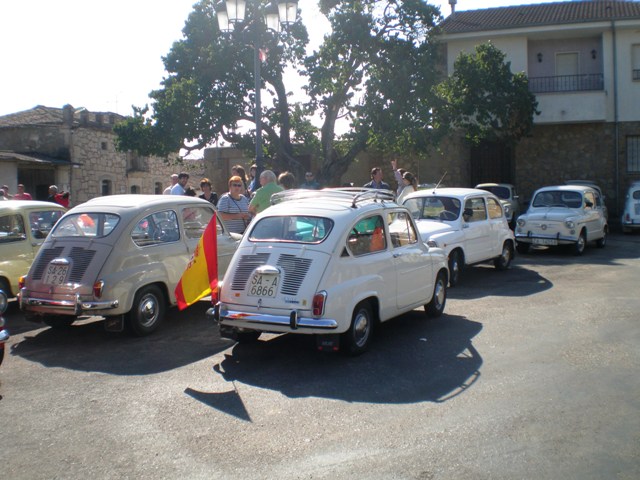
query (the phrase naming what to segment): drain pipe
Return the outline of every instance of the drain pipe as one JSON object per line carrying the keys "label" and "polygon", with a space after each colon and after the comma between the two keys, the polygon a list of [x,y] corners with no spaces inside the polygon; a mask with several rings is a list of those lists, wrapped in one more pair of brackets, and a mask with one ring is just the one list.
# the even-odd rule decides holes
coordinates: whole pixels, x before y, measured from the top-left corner
{"label": "drain pipe", "polygon": [[[615,170],[616,211],[616,213],[620,214],[620,187],[619,144],[619,122],[618,99],[617,49],[617,44],[615,24],[615,21],[612,15],[611,22],[613,57],[614,109],[614,148]],[[607,6],[606,8],[611,11],[611,6]]]}

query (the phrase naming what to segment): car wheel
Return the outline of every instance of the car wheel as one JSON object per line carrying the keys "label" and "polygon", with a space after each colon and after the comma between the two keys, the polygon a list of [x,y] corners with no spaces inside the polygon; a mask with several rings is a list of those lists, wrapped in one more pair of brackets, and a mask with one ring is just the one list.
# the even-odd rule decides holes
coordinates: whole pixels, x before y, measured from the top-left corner
{"label": "car wheel", "polygon": [[140,289],[136,294],[132,308],[127,314],[127,323],[133,333],[139,336],[145,336],[155,331],[163,319],[165,312],[165,301],[164,296],[161,291],[157,286],[151,285]]}
{"label": "car wheel", "polygon": [[343,343],[345,346],[345,352],[350,355],[359,355],[363,353],[368,349],[371,339],[373,331],[373,322],[374,320],[370,305],[366,301],[358,305],[354,310],[351,323],[349,329],[343,335]]}
{"label": "car wheel", "polygon": [[241,344],[246,344],[255,343],[259,338],[262,332],[256,331],[244,331],[242,332],[237,332],[237,342]]}
{"label": "car wheel", "polygon": [[582,255],[585,249],[587,241],[585,231],[584,233],[584,229],[580,234],[580,235],[576,243],[574,244],[573,249],[574,255],[578,256]]}
{"label": "car wheel", "polygon": [[530,248],[530,244],[526,243],[517,243],[516,248],[517,252],[521,254],[526,254],[529,252]]}
{"label": "car wheel", "polygon": [[431,301],[425,306],[425,311],[429,317],[440,317],[444,311],[447,293],[446,288],[447,286],[446,275],[442,270],[437,276]]}
{"label": "car wheel", "polygon": [[0,279],[0,290],[4,291],[6,293],[7,297],[12,297],[12,293],[10,287],[8,283],[4,278]]}
{"label": "car wheel", "polygon": [[596,246],[599,248],[603,248],[606,246],[607,238],[607,231],[606,228],[603,232],[603,237],[597,240],[596,242]]}
{"label": "car wheel", "polygon": [[52,328],[57,329],[62,329],[70,327],[77,318],[73,316],[61,315],[48,315],[43,317],[42,316],[42,321],[47,325]]}
{"label": "car wheel", "polygon": [[3,362],[4,355],[5,349],[4,344],[3,344],[1,345],[0,346],[0,366]]}
{"label": "car wheel", "polygon": [[452,287],[459,283],[463,267],[463,260],[462,255],[459,250],[455,250],[450,253],[449,258],[448,264],[449,268],[449,285]]}
{"label": "car wheel", "polygon": [[512,262],[513,256],[514,251],[512,243],[507,240],[503,245],[502,251],[500,256],[494,260],[494,264],[496,269],[501,270],[507,270]]}

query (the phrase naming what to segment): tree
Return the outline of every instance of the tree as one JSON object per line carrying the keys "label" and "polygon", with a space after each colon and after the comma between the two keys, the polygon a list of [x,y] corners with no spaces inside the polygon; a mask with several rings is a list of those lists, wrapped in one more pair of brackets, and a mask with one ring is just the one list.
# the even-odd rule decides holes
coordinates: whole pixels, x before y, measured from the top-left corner
{"label": "tree", "polygon": [[511,73],[510,62],[505,62],[505,54],[490,43],[478,45],[474,54],[462,54],[455,60],[453,74],[436,86],[434,90],[438,98],[434,111],[434,127],[440,137],[447,135],[453,127],[465,130],[465,137],[471,144],[476,145],[483,141],[495,141],[513,144],[530,132],[533,126],[534,114],[538,114],[536,96],[528,90],[528,77],[523,73]]}
{"label": "tree", "polygon": [[[276,167],[300,171],[293,157],[299,141],[307,148],[318,145],[323,161],[319,178],[335,185],[358,153],[369,147],[397,150],[420,148],[429,138],[434,77],[434,48],[430,38],[439,17],[438,9],[421,0],[320,0],[321,12],[329,18],[332,30],[318,50],[305,59],[304,52],[308,36],[305,28],[299,20],[275,41],[255,23],[251,35],[259,35],[269,54],[262,68],[262,80],[271,101],[263,101],[262,128],[266,135],[265,146]],[[206,146],[221,138],[242,148],[255,144],[251,133],[239,133],[239,121],[253,122],[253,52],[248,40],[238,35],[226,37],[219,31],[212,6],[208,0],[201,0],[188,18],[183,31],[184,38],[176,42],[164,61],[169,76],[162,81],[162,89],[151,92],[152,112],[144,108],[134,108],[134,116],[116,127],[120,150],[136,150],[143,154],[164,154],[184,148],[188,151]],[[290,105],[283,74],[287,65],[298,66],[300,74],[307,77],[309,101],[305,104]],[[314,116],[323,118],[319,144],[309,119]],[[348,121],[349,133],[342,136],[335,134],[339,118]]]}

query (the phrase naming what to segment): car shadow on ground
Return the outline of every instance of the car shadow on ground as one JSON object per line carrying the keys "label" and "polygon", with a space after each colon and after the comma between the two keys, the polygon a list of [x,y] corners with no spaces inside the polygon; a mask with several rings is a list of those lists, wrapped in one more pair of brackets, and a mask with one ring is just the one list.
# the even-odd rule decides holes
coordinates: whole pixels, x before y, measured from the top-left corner
{"label": "car shadow on ground", "polygon": [[10,353],[48,367],[59,367],[82,371],[102,372],[117,375],[141,375],[157,373],[177,368],[211,356],[230,347],[234,343],[220,339],[217,329],[211,322],[205,319],[205,311],[211,305],[207,302],[200,302],[181,312],[171,308],[168,317],[156,332],[146,337],[135,337],[127,332],[117,333],[105,332],[102,320],[81,320],[64,329],[42,328],[37,331],[25,333],[22,338],[14,342],[15,334],[13,330]]}
{"label": "car shadow on ground", "polygon": [[[316,352],[314,337],[305,335],[279,335],[251,344],[238,344],[218,363],[213,366],[213,371],[228,382],[237,382],[279,392],[291,398],[318,397],[353,402],[401,404],[426,401],[443,402],[465,391],[479,378],[482,357],[472,344],[472,338],[481,331],[483,325],[460,316],[444,315],[438,319],[428,319],[424,313],[416,310],[379,326],[368,352],[358,357],[349,357],[338,353]],[[246,412],[240,394],[231,392],[215,393],[197,392],[188,388],[186,393],[214,408],[246,420]],[[234,392],[237,384],[232,383]]]}

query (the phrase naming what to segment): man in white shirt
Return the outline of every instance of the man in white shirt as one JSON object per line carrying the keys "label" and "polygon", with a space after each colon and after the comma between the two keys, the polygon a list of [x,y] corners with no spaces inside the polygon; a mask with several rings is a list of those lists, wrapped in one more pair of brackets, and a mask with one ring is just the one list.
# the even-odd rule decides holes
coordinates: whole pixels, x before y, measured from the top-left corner
{"label": "man in white shirt", "polygon": [[178,181],[178,174],[172,174],[171,177],[171,185],[164,189],[163,193],[164,195],[168,195],[172,193],[171,192],[172,187],[176,185]]}
{"label": "man in white shirt", "polygon": [[171,189],[171,195],[185,195],[185,187],[189,179],[189,175],[185,172],[178,173],[178,180],[176,184]]}

